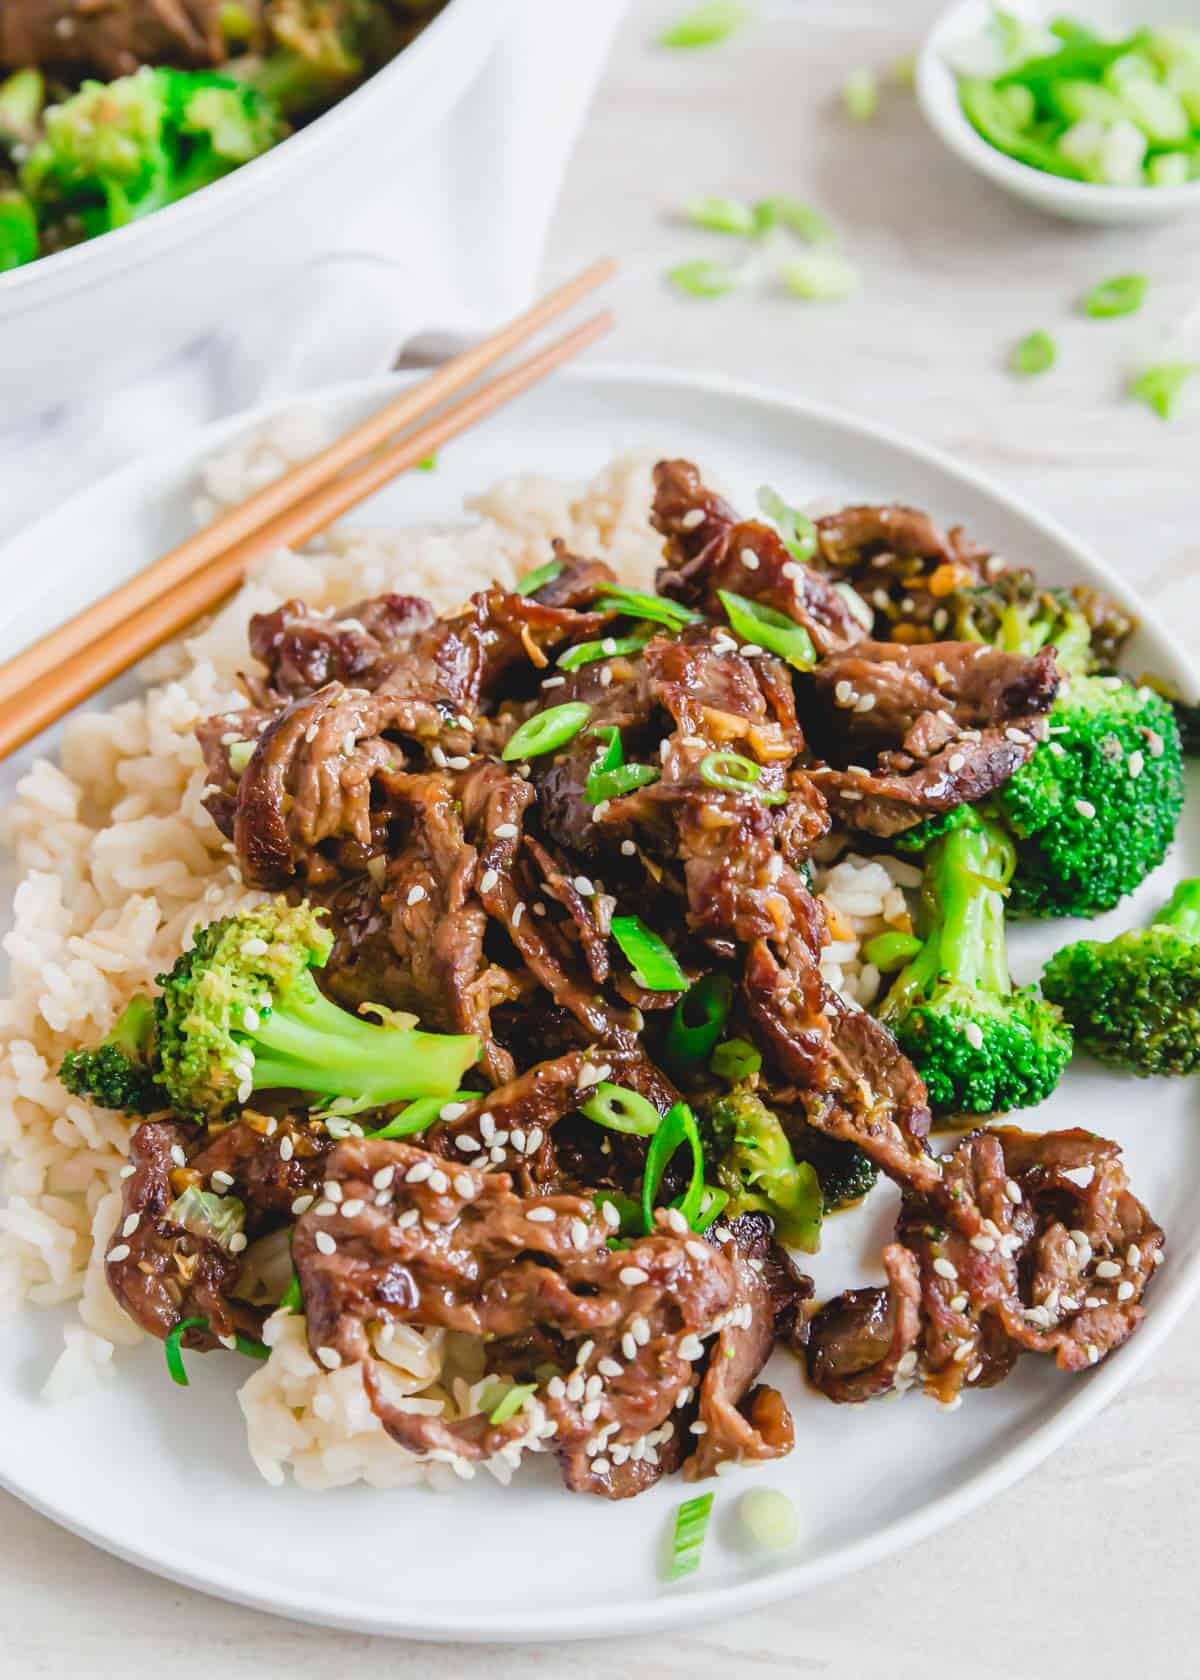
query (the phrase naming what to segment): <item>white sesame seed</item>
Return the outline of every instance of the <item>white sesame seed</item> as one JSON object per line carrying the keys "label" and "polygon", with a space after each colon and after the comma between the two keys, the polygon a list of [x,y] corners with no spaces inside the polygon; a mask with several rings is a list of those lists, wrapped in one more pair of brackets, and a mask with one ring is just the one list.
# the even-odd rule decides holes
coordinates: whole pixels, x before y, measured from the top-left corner
{"label": "white sesame seed", "polygon": [[125,1219],[121,1228],[121,1235],[126,1238],[132,1235],[137,1228],[140,1222],[141,1216],[140,1212],[132,1212]]}
{"label": "white sesame seed", "polygon": [[336,1243],[334,1239],[329,1233],[322,1230],[317,1232],[315,1239],[316,1248],[323,1254],[330,1255],[336,1252]]}
{"label": "white sesame seed", "polygon": [[933,1260],[932,1265],[934,1272],[946,1279],[951,1280],[957,1279],[958,1273],[953,1264],[942,1256],[938,1256]]}
{"label": "white sesame seed", "polygon": [[477,1139],[467,1134],[460,1134],[455,1139],[456,1147],[465,1153],[478,1153],[481,1147]]}
{"label": "white sesame seed", "polygon": [[210,1181],[213,1186],[222,1190],[232,1187],[235,1181],[228,1172],[221,1170],[216,1170],[211,1175]]}
{"label": "white sesame seed", "polygon": [[968,1021],[963,1028],[963,1035],[971,1046],[976,1049],[982,1048],[983,1042],[983,1034],[979,1024],[973,1021]]}
{"label": "white sesame seed", "polygon": [[601,1374],[610,1378],[620,1376],[623,1372],[623,1365],[610,1357],[604,1356],[597,1363],[597,1369]]}
{"label": "white sesame seed", "polygon": [[746,547],[740,551],[739,557],[742,565],[747,569],[751,571],[756,571],[759,567],[760,563],[759,558],[750,548]]}
{"label": "white sesame seed", "polygon": [[562,675],[555,674],[544,678],[541,685],[543,689],[548,688],[554,688],[565,685],[567,678]]}
{"label": "white sesame seed", "polygon": [[408,1208],[396,1217],[395,1223],[396,1229],[406,1229],[415,1225],[420,1217],[417,1208]]}
{"label": "white sesame seed", "polygon": [[1141,1259],[1141,1251],[1137,1244],[1130,1244],[1126,1251],[1125,1260],[1127,1265],[1131,1268],[1135,1268],[1139,1266]]}
{"label": "white sesame seed", "polygon": [[527,1134],[525,1146],[525,1152],[527,1156],[535,1155],[544,1141],[545,1134],[542,1126],[534,1125]]}
{"label": "white sesame seed", "polygon": [[553,1399],[560,1400],[564,1398],[566,1393],[566,1385],[562,1376],[554,1375],[548,1382],[546,1386],[547,1395]]}
{"label": "white sesame seed", "polygon": [[507,839],[516,838],[519,832],[517,826],[510,822],[506,822],[497,825],[494,831],[495,838]]}
{"label": "white sesame seed", "polygon": [[567,1382],[565,1392],[567,1399],[573,1402],[580,1402],[585,1396],[585,1380],[581,1373],[575,1371]]}
{"label": "white sesame seed", "polygon": [[1117,1300],[1122,1301],[1130,1300],[1135,1293],[1135,1286],[1130,1280],[1124,1280],[1118,1285],[1117,1292]]}
{"label": "white sesame seed", "polygon": [[648,1275],[642,1268],[635,1266],[626,1266],[619,1271],[619,1282],[628,1287],[632,1287],[648,1281]]}
{"label": "white sesame seed", "polygon": [[236,1231],[229,1239],[228,1247],[230,1253],[236,1254],[246,1250],[248,1239],[244,1231]]}
{"label": "white sesame seed", "polygon": [[1026,731],[1014,726],[1011,726],[1005,729],[1005,738],[1012,742],[1022,744],[1028,743],[1030,738]]}
{"label": "white sesame seed", "polygon": [[136,1165],[129,1163],[121,1168],[118,1176],[122,1179],[127,1179],[133,1176],[136,1171]]}
{"label": "white sesame seed", "polygon": [[321,1346],[316,1351],[316,1355],[321,1364],[330,1370],[335,1370],[341,1367],[342,1359],[337,1349],[329,1346]]}
{"label": "white sesame seed", "polygon": [[681,1337],[678,1348],[679,1356],[683,1359],[691,1362],[702,1357],[704,1350],[703,1343],[699,1337],[693,1333],[688,1333]]}
{"label": "white sesame seed", "polygon": [[1161,737],[1156,732],[1147,730],[1144,734],[1151,757],[1156,759],[1162,756],[1164,749],[1164,743]]}
{"label": "white sesame seed", "polygon": [[529,1210],[525,1217],[531,1222],[542,1223],[552,1222],[555,1217],[554,1210],[547,1206],[538,1206]]}
{"label": "white sesame seed", "polygon": [[449,1187],[449,1179],[446,1173],[439,1169],[435,1169],[430,1173],[427,1181],[430,1189],[437,1194],[444,1194]]}
{"label": "white sesame seed", "polygon": [[595,888],[593,882],[585,876],[580,875],[575,877],[572,883],[575,889],[581,896],[588,897],[595,895]]}
{"label": "white sesame seed", "polygon": [[874,709],[876,705],[876,695],[868,693],[859,697],[855,707],[856,712],[861,713],[866,713]]}
{"label": "white sesame seed", "polygon": [[1114,1278],[1120,1275],[1121,1268],[1119,1264],[1110,1260],[1103,1260],[1096,1265],[1095,1272],[1097,1277],[1108,1279]]}
{"label": "white sesame seed", "polygon": [[115,1246],[108,1252],[106,1258],[108,1262],[117,1263],[126,1259],[129,1255],[131,1251],[129,1245],[125,1243],[120,1243]]}
{"label": "white sesame seed", "polygon": [[418,1184],[428,1180],[434,1169],[431,1161],[421,1160],[414,1164],[405,1175],[405,1182],[409,1184]]}
{"label": "white sesame seed", "polygon": [[956,772],[960,770],[964,767],[966,762],[965,755],[959,753],[955,753],[948,759],[948,769],[952,772]]}
{"label": "white sesame seed", "polygon": [[635,844],[632,840],[626,839],[620,843],[620,850],[621,854],[627,857],[635,856],[637,849]]}
{"label": "white sesame seed", "polygon": [[623,1334],[621,1341],[622,1352],[627,1360],[631,1361],[637,1358],[638,1344],[629,1331]]}
{"label": "white sesame seed", "polygon": [[576,1248],[583,1249],[587,1247],[590,1236],[589,1228],[581,1218],[576,1218],[571,1221],[570,1232],[572,1243]]}
{"label": "white sesame seed", "polygon": [[666,1213],[666,1222],[671,1230],[680,1236],[686,1234],[689,1228],[686,1218],[678,1209],[669,1209]]}
{"label": "white sesame seed", "polygon": [[294,1142],[291,1136],[285,1135],[281,1140],[279,1146],[279,1157],[282,1162],[287,1162],[291,1161],[294,1155]]}
{"label": "white sesame seed", "polygon": [[601,1204],[601,1214],[606,1224],[614,1230],[620,1226],[620,1216],[615,1204],[610,1201],[606,1201]]}
{"label": "white sesame seed", "polygon": [[834,692],[835,700],[838,704],[845,705],[849,704],[853,697],[852,685],[846,680],[841,680],[835,685]]}
{"label": "white sesame seed", "polygon": [[511,920],[513,928],[518,927],[524,916],[526,908],[525,903],[519,901],[514,907]]}
{"label": "white sesame seed", "polygon": [[610,667],[605,666],[598,672],[598,679],[600,686],[606,688],[611,685],[613,678],[613,673]]}
{"label": "white sesame seed", "polygon": [[709,1257],[710,1251],[704,1243],[693,1239],[685,1243],[685,1251],[694,1259],[700,1262],[706,1261]]}
{"label": "white sesame seed", "polygon": [[970,1247],[981,1253],[992,1253],[997,1245],[992,1237],[984,1235],[976,1235],[970,1239]]}
{"label": "white sesame seed", "polygon": [[1088,820],[1094,819],[1096,814],[1095,806],[1089,801],[1084,799],[1076,799],[1074,802],[1074,807],[1078,814]]}
{"label": "white sesame seed", "polygon": [[1128,773],[1131,779],[1137,779],[1141,774],[1144,767],[1144,755],[1136,750],[1130,754],[1127,765]]}
{"label": "white sesame seed", "polygon": [[966,1381],[974,1383],[983,1371],[982,1362],[976,1361],[969,1369],[966,1374]]}
{"label": "white sesame seed", "polygon": [[1010,1202],[1014,1204],[1019,1204],[1022,1199],[1022,1195],[1021,1188],[1014,1179],[1008,1179],[1005,1184],[1005,1195]]}
{"label": "white sesame seed", "polygon": [[489,1150],[489,1160],[494,1164],[501,1164],[506,1160],[505,1149],[501,1146],[495,1146]]}
{"label": "white sesame seed", "polygon": [[959,1293],[953,1297],[949,1303],[950,1309],[956,1312],[961,1312],[965,1311],[968,1305],[968,1296],[964,1293]]}
{"label": "white sesame seed", "polygon": [[456,770],[460,770],[467,769],[471,762],[468,756],[461,755],[448,756],[446,761],[447,767]]}
{"label": "white sesame seed", "polygon": [[650,1338],[650,1328],[646,1319],[640,1314],[634,1316],[630,1322],[630,1331],[638,1345],[643,1346],[647,1344]]}
{"label": "white sesame seed", "polygon": [[679,518],[679,525],[681,530],[692,530],[703,524],[705,517],[704,509],[695,506],[686,512]]}
{"label": "white sesame seed", "polygon": [[448,1122],[461,1118],[467,1111],[470,1104],[463,1102],[451,1102],[442,1106],[439,1110],[439,1119]]}
{"label": "white sesame seed", "polygon": [[1100,1354],[1098,1348],[1093,1344],[1088,1344],[1086,1350],[1087,1357],[1090,1364],[1094,1365],[1099,1362]]}
{"label": "white sesame seed", "polygon": [[577,1368],[583,1367],[595,1350],[595,1343],[593,1339],[589,1338],[582,1343],[576,1353],[575,1364]]}
{"label": "white sesame seed", "polygon": [[1156,1267],[1162,1265],[1165,1261],[1165,1253],[1160,1249],[1154,1251],[1152,1258],[1153,1262]]}
{"label": "white sesame seed", "polygon": [[388,1164],[375,1172],[372,1178],[372,1184],[377,1189],[387,1188],[392,1182],[396,1170],[394,1164]]}
{"label": "white sesame seed", "polygon": [[252,1032],[257,1031],[261,1024],[260,1016],[256,1010],[248,1006],[243,1012],[243,1027],[248,1031]]}
{"label": "white sesame seed", "polygon": [[256,936],[246,939],[241,946],[241,955],[248,957],[265,955],[269,948],[267,942],[261,938]]}
{"label": "white sesame seed", "polygon": [[315,1212],[315,1217],[329,1217],[338,1212],[338,1205],[328,1200],[322,1200],[316,1205]]}

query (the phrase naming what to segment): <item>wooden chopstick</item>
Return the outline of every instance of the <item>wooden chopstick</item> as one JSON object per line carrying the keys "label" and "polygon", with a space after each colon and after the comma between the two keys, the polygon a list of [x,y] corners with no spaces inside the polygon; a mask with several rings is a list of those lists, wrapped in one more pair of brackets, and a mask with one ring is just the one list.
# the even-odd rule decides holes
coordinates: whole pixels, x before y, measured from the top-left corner
{"label": "wooden chopstick", "polygon": [[156,595],[132,615],[92,641],[53,670],[40,676],[4,707],[0,719],[0,758],[6,757],[60,717],[216,605],[239,586],[251,561],[278,548],[303,544],[400,473],[422,461],[442,445],[483,420],[591,344],[611,328],[614,317],[604,311],[436,415],[432,420],[262,524],[167,593]]}
{"label": "wooden chopstick", "polygon": [[395,432],[428,414],[436,405],[464,389],[510,351],[518,347],[613,275],[616,265],[606,258],[556,289],[504,327],[445,364],[415,386],[408,388],[336,441],[223,514],[143,570],[0,667],[0,709],[80,653],[94,648],[98,640],[128,621],[151,601],[171,590],[384,444]]}

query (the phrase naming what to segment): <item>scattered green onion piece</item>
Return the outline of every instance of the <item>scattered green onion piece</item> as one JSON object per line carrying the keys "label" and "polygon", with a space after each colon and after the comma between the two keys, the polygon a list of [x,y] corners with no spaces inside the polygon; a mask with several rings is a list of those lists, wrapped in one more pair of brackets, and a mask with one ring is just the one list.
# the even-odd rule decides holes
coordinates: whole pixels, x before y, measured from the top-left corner
{"label": "scattered green onion piece", "polygon": [[592,767],[594,773],[603,773],[611,771],[624,764],[623,747],[619,728],[610,725],[597,727],[591,732],[604,743]]}
{"label": "scattered green onion piece", "polygon": [[297,1272],[293,1269],[292,1275],[287,1286],[278,1304],[279,1309],[299,1313],[303,1310],[303,1302],[299,1277]]}
{"label": "scattered green onion piece", "polygon": [[561,670],[573,671],[589,663],[605,658],[638,653],[645,647],[649,635],[634,635],[619,638],[607,637],[602,640],[577,644],[567,650],[556,662]]}
{"label": "scattered green onion piece", "polygon": [[645,990],[657,992],[685,991],[690,984],[671,950],[663,940],[636,916],[613,916],[611,923],[612,936],[631,965],[634,982]]}
{"label": "scattered green onion piece", "polygon": [[234,775],[239,776],[244,772],[255,750],[256,742],[248,740],[240,740],[232,743],[228,748],[227,755],[229,766]]}
{"label": "scattered green onion piece", "polygon": [[1036,330],[1020,341],[1014,348],[1011,354],[1009,364],[1011,371],[1023,377],[1032,377],[1048,371],[1056,360],[1057,348],[1053,339],[1045,331]]}
{"label": "scattered green onion piece", "polygon": [[1095,286],[1082,298],[1082,308],[1085,314],[1096,319],[1116,318],[1136,313],[1143,304],[1149,284],[1148,275],[1135,273],[1114,277]]}
{"label": "scattered green onion piece", "polygon": [[647,622],[654,622],[676,631],[688,623],[701,621],[703,615],[669,598],[636,591],[617,586],[610,586],[603,589],[597,599],[599,609],[618,613]]}
{"label": "scattered green onion piece", "polygon": [[710,1492],[683,1502],[676,1511],[672,1540],[671,1556],[666,1577],[673,1582],[698,1572],[700,1565],[704,1541],[710,1517],[714,1495]]}
{"label": "scattered green onion piece", "polygon": [[873,965],[883,973],[895,972],[904,967],[921,949],[922,941],[913,934],[896,931],[888,931],[875,936],[864,945],[863,954],[867,962]]}
{"label": "scattered green onion piece", "polygon": [[[183,1360],[181,1344],[183,1336],[189,1328],[209,1329],[209,1320],[205,1317],[192,1317],[178,1323],[168,1334],[164,1342],[164,1353],[168,1371],[173,1382],[180,1386],[190,1386]],[[270,1351],[262,1342],[235,1332],[236,1350],[245,1356],[266,1361]]]}
{"label": "scattered green onion piece", "polygon": [[718,197],[706,197],[690,201],[683,208],[682,215],[689,223],[709,230],[746,238],[755,236],[760,230],[754,209],[742,202]]}
{"label": "scattered green onion piece", "polygon": [[785,290],[793,296],[808,301],[835,301],[848,297],[858,290],[860,283],[859,269],[835,251],[813,251],[807,255],[787,261],[779,268],[778,277]]}
{"label": "scattered green onion piece", "polygon": [[489,1424],[494,1425],[503,1424],[515,1415],[537,1391],[537,1384],[512,1385],[489,1416]]}
{"label": "scattered green onion piece", "polygon": [[905,90],[911,90],[915,85],[917,62],[917,55],[913,53],[906,53],[893,60],[887,67],[887,79],[892,85]]}
{"label": "scattered green onion piece", "polygon": [[371,1138],[385,1140],[403,1138],[426,1130],[438,1120],[442,1108],[450,1103],[473,1102],[479,1100],[479,1091],[460,1090],[452,1093],[415,1099],[383,1127],[368,1134]]}
{"label": "scattered green onion piece", "polygon": [[659,1112],[649,1100],[638,1093],[610,1082],[601,1082],[580,1106],[580,1112],[595,1123],[612,1130],[635,1136],[652,1137],[658,1130],[662,1118]]}
{"label": "scattered green onion piece", "polygon": [[756,202],[754,212],[758,233],[765,233],[777,226],[784,227],[810,244],[832,243],[836,236],[833,226],[825,216],[815,209],[801,202],[784,197],[773,197]]}
{"label": "scattered green onion piece", "polygon": [[810,670],[815,663],[815,650],[807,631],[784,614],[771,607],[732,592],[721,590],[719,596],[731,626],[742,639],[776,653],[798,670]]}
{"label": "scattered green onion piece", "polygon": [[818,540],[816,526],[810,518],[790,505],[769,486],[765,485],[758,490],[757,500],[759,508],[777,527],[787,549],[794,559],[803,563],[812,559],[817,550]]}
{"label": "scattered green onion piece", "polygon": [[659,779],[660,772],[652,767],[644,764],[629,764],[616,767],[612,771],[589,774],[585,789],[585,798],[589,804],[596,805],[625,796],[639,788],[651,784]]}
{"label": "scattered green onion piece", "polygon": [[701,761],[699,767],[701,777],[708,785],[722,789],[740,792],[751,790],[761,777],[761,767],[746,756],[731,750],[719,750],[708,753]]}
{"label": "scattered green onion piece", "polygon": [[858,68],[849,75],[842,87],[842,101],[847,114],[853,121],[868,122],[877,112],[879,100],[878,84],[874,74],[866,68]]}
{"label": "scattered green onion piece", "polygon": [[582,702],[567,702],[535,714],[518,727],[504,748],[501,756],[507,763],[546,754],[564,745],[576,735],[591,715],[591,706]]}
{"label": "scattered green onion piece", "polygon": [[646,1158],[641,1193],[642,1216],[646,1233],[653,1233],[655,1200],[666,1170],[678,1149],[686,1145],[691,1153],[692,1171],[688,1189],[675,1204],[690,1226],[699,1213],[705,1190],[703,1149],[694,1115],[686,1102],[675,1103],[664,1117],[652,1137]]}
{"label": "scattered green onion piece", "polygon": [[1132,396],[1146,404],[1164,421],[1171,419],[1175,411],[1187,381],[1195,371],[1195,365],[1190,363],[1169,363],[1149,367],[1131,381],[1129,391]]}
{"label": "scattered green onion piece", "polygon": [[728,1192],[719,1187],[705,1184],[701,1194],[699,1208],[691,1223],[693,1231],[697,1234],[704,1234],[724,1210],[730,1199]]}
{"label": "scattered green onion piece", "polygon": [[737,272],[728,265],[708,259],[693,259],[667,270],[666,278],[676,289],[690,296],[707,299],[722,297],[733,291],[737,284]]}
{"label": "scattered green onion piece", "polygon": [[431,472],[437,469],[438,457],[436,451],[416,463],[416,470],[427,472]]}
{"label": "scattered green onion piece", "polygon": [[677,1066],[685,1067],[699,1064],[707,1058],[718,1041],[731,1009],[733,996],[733,982],[726,974],[712,973],[701,978],[674,1007],[667,1032],[665,1048],[668,1058]]}
{"label": "scattered green onion piece", "polygon": [[682,16],[658,36],[658,45],[672,49],[689,49],[719,44],[736,32],[749,18],[749,9],[744,0],[703,0],[703,2]]}
{"label": "scattered green onion piece", "polygon": [[743,1494],[738,1504],[738,1514],[742,1524],[757,1546],[771,1550],[784,1550],[795,1543],[799,1533],[799,1525],[795,1506],[789,1497],[778,1490],[767,1488],[754,1488]]}
{"label": "scattered green onion piece", "polygon": [[709,1066],[713,1074],[732,1083],[737,1083],[758,1072],[762,1066],[762,1056],[758,1049],[746,1039],[733,1038],[716,1044],[710,1059]]}
{"label": "scattered green onion piece", "polygon": [[524,574],[515,585],[515,593],[524,597],[529,596],[558,577],[564,569],[563,563],[557,560],[552,560]]}

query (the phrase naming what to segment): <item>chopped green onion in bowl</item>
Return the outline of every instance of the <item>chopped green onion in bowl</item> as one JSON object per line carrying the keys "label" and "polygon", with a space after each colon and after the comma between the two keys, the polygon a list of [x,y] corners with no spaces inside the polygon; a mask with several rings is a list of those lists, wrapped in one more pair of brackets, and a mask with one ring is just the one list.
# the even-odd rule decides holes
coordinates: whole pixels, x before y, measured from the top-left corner
{"label": "chopped green onion in bowl", "polygon": [[785,262],[777,270],[781,286],[791,295],[807,301],[835,301],[848,297],[858,290],[860,283],[859,270],[836,251],[815,250],[805,255]]}
{"label": "chopped green onion in bowl", "polygon": [[667,270],[666,278],[676,289],[694,297],[710,299],[724,296],[734,290],[738,282],[738,272],[727,264],[707,259],[693,259]]}
{"label": "chopped green onion in bowl", "polygon": [[1035,330],[1016,344],[1010,354],[1009,365],[1012,372],[1023,377],[1033,377],[1052,369],[1057,356],[1057,347],[1052,337],[1043,330]]}
{"label": "chopped green onion in bowl", "polygon": [[823,214],[807,204],[782,196],[775,196],[755,202],[754,211],[758,232],[764,233],[775,227],[782,227],[810,244],[832,243],[837,238],[833,226]]}
{"label": "chopped green onion in bowl", "polygon": [[682,212],[684,219],[694,225],[708,230],[745,238],[755,237],[762,230],[754,208],[742,202],[719,197],[705,197],[685,203]]}
{"label": "chopped green onion in bowl", "polygon": [[1187,382],[1197,370],[1197,364],[1179,362],[1151,366],[1134,377],[1129,383],[1129,394],[1149,407],[1164,421],[1171,419],[1175,413]]}
{"label": "chopped green onion in bowl", "polygon": [[1149,285],[1149,277],[1143,274],[1134,273],[1114,277],[1093,286],[1080,301],[1083,312],[1093,319],[1106,319],[1126,316],[1137,312],[1144,302]]}
{"label": "chopped green onion in bowl", "polygon": [[703,0],[699,4],[661,32],[658,38],[658,45],[672,49],[693,49],[721,43],[737,31],[749,19],[750,9],[745,0]]}

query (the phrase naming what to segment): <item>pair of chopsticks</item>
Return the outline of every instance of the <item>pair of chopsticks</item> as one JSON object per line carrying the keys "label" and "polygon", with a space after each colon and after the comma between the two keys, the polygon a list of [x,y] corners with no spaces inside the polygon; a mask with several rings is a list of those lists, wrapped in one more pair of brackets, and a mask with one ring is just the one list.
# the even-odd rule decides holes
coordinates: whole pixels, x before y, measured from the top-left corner
{"label": "pair of chopsticks", "polygon": [[236,591],[252,563],[280,548],[302,545],[401,473],[418,465],[449,441],[480,422],[577,355],[611,328],[613,316],[603,311],[484,384],[474,385],[480,376],[612,276],[616,266],[606,259],[552,292],[526,312],[391,401],[319,453],[287,472],[0,667],[0,760]]}

